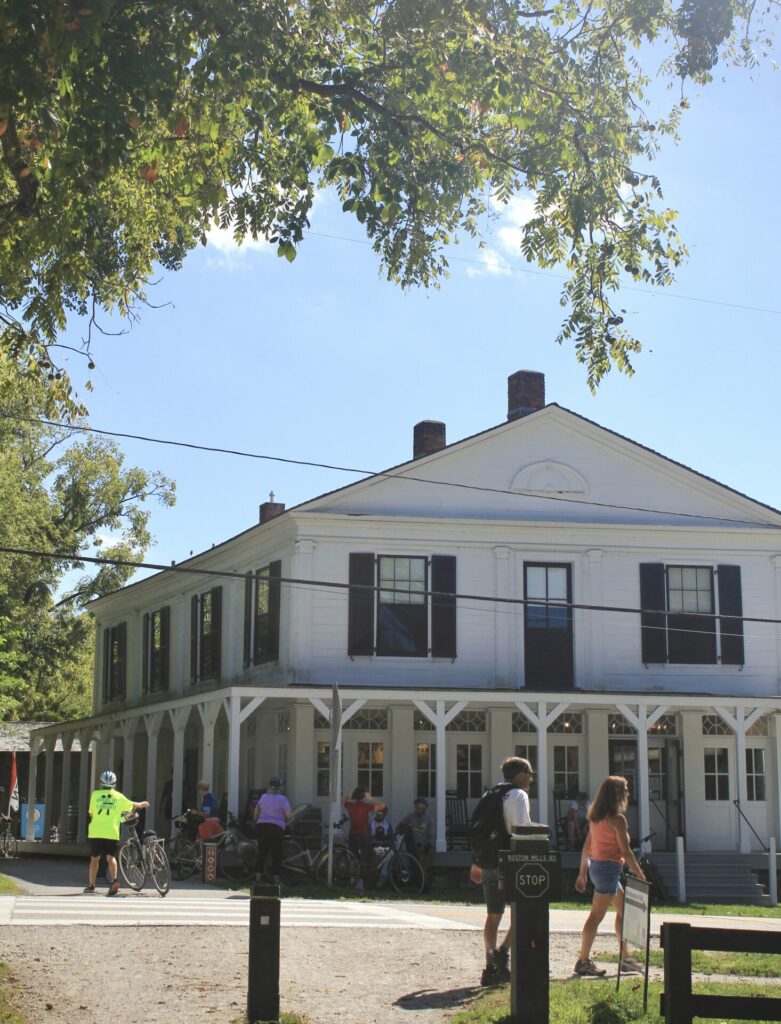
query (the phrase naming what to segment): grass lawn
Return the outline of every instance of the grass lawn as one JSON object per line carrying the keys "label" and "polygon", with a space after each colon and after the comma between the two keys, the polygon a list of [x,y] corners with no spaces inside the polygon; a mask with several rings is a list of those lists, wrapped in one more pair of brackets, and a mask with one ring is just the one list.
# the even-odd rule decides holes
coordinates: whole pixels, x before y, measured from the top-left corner
{"label": "grass lawn", "polygon": [[0,961],[0,1024],[26,1024],[26,1020],[9,1007],[9,989],[11,984],[9,970],[8,966]]}
{"label": "grass lawn", "polygon": [[[775,954],[762,954],[727,952],[711,952],[692,950],[692,972],[700,974],[714,974],[777,979],[781,979],[781,957]],[[651,949],[649,953],[649,962],[651,966],[663,968],[663,951],[659,949]],[[617,953],[599,955],[599,961],[617,962]],[[642,954],[633,951],[634,955],[642,962]]]}
{"label": "grass lawn", "polygon": [[0,874],[0,894],[17,894],[22,892],[22,890],[16,882],[7,876]]}
{"label": "grass lawn", "polygon": [[[653,914],[673,915],[732,916],[766,918],[781,918],[781,904],[775,907],[744,904],[700,904],[696,903],[684,904],[666,904],[652,905],[651,909]],[[586,901],[564,901],[550,904],[551,909],[588,910],[590,906],[590,900]]]}
{"label": "grass lawn", "polygon": [[[613,980],[573,980],[551,982],[549,1024],[628,1024],[636,1021],[645,1024],[665,1024],[659,1013],[659,995],[663,987],[657,983],[649,983],[648,1014],[642,1014],[642,979],[635,976],[628,984],[622,983],[620,991],[616,993]],[[468,1008],[451,1017],[451,1024],[510,1024],[509,1009],[509,986],[480,995]],[[731,995],[767,995],[767,986],[736,983],[715,983],[701,982],[694,985],[696,994]],[[756,1024],[771,1024],[759,1019]],[[721,1020],[721,1024],[731,1024],[725,1020]]]}

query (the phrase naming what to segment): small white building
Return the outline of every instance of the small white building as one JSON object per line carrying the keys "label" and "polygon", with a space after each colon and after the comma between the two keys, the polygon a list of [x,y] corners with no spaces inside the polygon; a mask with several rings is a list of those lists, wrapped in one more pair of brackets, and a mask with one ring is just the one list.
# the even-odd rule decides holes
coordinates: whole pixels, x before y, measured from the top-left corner
{"label": "small white building", "polygon": [[[359,783],[386,800],[397,818],[408,811],[416,794],[428,796],[438,824],[438,849],[445,850],[445,794],[453,790],[472,806],[510,752],[529,756],[538,772],[531,806],[537,820],[553,822],[576,790],[593,793],[606,774],[625,774],[631,781],[630,827],[634,836],[655,830],[654,849],[673,849],[675,835],[684,835],[688,849],[750,852],[781,828],[781,513],[555,404],[545,404],[543,375],[522,371],[509,378],[508,419],[489,430],[447,445],[444,424],[426,421],[415,426],[413,460],[288,510],[273,501],[261,506],[260,523],[208,551],[93,603],[97,633],[93,718],[35,731],[32,752],[45,753],[55,741],[93,748],[93,767],[80,769],[77,794],[46,793],[47,816],[55,820],[59,803],[79,802],[82,838],[90,773],[112,765],[127,793],[151,800],[161,826],[160,792],[173,775],[174,810],[194,797],[195,782],[205,776],[238,812],[248,791],[280,772],[292,801],[328,804],[331,691],[339,683],[345,716],[342,792]],[[37,757],[30,759],[33,790]]]}

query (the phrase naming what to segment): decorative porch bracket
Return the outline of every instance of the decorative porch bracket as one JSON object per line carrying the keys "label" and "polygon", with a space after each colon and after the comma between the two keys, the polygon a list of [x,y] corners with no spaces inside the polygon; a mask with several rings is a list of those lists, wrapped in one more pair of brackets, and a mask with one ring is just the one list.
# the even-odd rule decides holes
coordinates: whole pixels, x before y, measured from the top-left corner
{"label": "decorative porch bracket", "polygon": [[446,827],[446,728],[453,720],[468,704],[467,700],[458,700],[447,710],[445,700],[437,700],[434,707],[421,700],[415,699],[414,704],[418,709],[434,726],[436,734],[436,852],[447,852]]}
{"label": "decorative porch bracket", "polygon": [[[625,718],[636,730],[638,743],[637,758],[637,777],[640,839],[644,838],[650,830],[648,762],[648,731],[668,709],[670,705],[658,705],[651,713],[645,704],[637,704],[637,713],[633,712],[628,704],[617,704],[616,707]],[[649,852],[652,846],[649,840],[642,844],[643,852]]]}
{"label": "decorative porch bracket", "polygon": [[549,777],[547,743],[548,730],[552,724],[570,705],[566,702],[559,702],[548,712],[548,702],[542,701],[537,703],[537,712],[533,711],[530,704],[520,701],[515,701],[516,705],[522,713],[535,727],[537,731],[537,765],[532,767],[536,769],[538,801],[538,813],[541,823],[548,824],[548,811]]}
{"label": "decorative porch bracket", "polygon": [[172,817],[176,817],[181,811],[181,797],[183,786],[184,748],[184,739],[185,731],[192,709],[192,705],[167,709],[173,731],[173,780],[172,803]]}
{"label": "decorative porch bracket", "polygon": [[[747,803],[746,758],[746,733],[756,722],[763,713],[763,709],[755,708],[748,713],[746,707],[742,705],[735,705],[733,714],[724,706],[714,705],[714,709],[727,726],[733,730],[736,740],[736,759],[735,772],[739,807],[745,807]],[[739,849],[742,854],[750,853],[750,838],[748,826],[739,813],[737,819],[738,828]]]}
{"label": "decorative porch bracket", "polygon": [[[147,739],[146,792],[145,798],[149,801],[150,806],[147,812],[147,820],[153,824],[156,818],[157,782],[157,754],[159,733],[164,720],[165,711],[158,711],[148,714],[144,714],[143,718]],[[172,816],[181,811],[181,788],[179,794],[179,806],[178,811],[173,810],[176,805],[172,803]],[[176,791],[172,795],[176,801]]]}

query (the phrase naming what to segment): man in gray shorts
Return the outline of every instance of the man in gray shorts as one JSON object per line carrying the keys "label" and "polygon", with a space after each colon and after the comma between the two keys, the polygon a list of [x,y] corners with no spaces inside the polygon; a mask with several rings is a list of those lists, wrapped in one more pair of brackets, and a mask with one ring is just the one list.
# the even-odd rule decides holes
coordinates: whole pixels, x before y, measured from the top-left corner
{"label": "man in gray shorts", "polygon": [[[511,927],[501,944],[497,945],[499,928],[506,905],[503,884],[498,867],[480,867],[473,863],[470,872],[470,879],[477,884],[482,883],[487,912],[484,928],[484,939],[486,962],[481,978],[481,984],[485,986],[500,984],[511,979],[508,966],[512,934]],[[501,766],[503,780],[508,787],[502,803],[505,837],[502,848],[509,848],[509,837],[513,827],[530,823],[528,790],[534,777],[532,766],[528,760],[513,756],[505,759]]]}

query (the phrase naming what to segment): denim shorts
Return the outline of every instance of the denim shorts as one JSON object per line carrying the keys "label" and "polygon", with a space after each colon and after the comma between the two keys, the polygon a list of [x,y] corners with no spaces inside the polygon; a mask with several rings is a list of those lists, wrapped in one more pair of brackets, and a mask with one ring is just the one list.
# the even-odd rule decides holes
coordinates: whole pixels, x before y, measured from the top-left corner
{"label": "denim shorts", "polygon": [[596,893],[602,895],[615,895],[622,890],[620,880],[623,864],[619,862],[600,860],[590,860],[589,865],[589,875]]}

